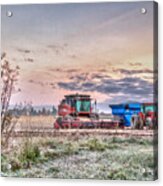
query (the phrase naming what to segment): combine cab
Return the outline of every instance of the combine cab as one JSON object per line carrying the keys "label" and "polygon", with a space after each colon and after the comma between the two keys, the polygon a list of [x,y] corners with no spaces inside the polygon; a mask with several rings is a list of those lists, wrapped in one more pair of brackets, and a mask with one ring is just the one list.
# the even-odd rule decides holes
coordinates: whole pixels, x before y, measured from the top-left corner
{"label": "combine cab", "polygon": [[69,115],[74,117],[77,116],[83,116],[87,117],[91,116],[92,112],[91,101],[91,99],[89,95],[81,95],[75,94],[77,95],[67,95],[66,94],[65,99],[62,100],[58,108],[58,112],[59,116],[64,116],[62,117]]}

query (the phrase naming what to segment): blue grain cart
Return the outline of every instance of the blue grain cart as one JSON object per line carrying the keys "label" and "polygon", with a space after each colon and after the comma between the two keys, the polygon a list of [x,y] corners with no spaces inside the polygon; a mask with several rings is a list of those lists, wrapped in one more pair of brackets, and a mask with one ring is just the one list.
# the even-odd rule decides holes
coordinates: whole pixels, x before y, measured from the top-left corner
{"label": "blue grain cart", "polygon": [[127,127],[131,126],[131,122],[133,114],[134,115],[138,115],[139,112],[141,112],[141,103],[125,103],[123,104],[113,104],[108,106],[110,106],[112,110],[112,114],[115,116],[116,116],[120,117],[123,122],[124,126],[128,126]]}

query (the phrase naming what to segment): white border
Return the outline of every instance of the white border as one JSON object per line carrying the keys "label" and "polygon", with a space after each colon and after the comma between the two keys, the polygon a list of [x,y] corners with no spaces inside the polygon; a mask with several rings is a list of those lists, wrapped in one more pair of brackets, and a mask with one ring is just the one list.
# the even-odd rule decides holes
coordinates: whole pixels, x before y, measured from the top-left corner
{"label": "white border", "polygon": [[[35,4],[39,4],[44,3],[42,4],[49,3],[67,3],[65,2],[69,3],[72,2],[76,3],[89,2],[133,2],[133,0],[46,0],[48,1],[44,0],[27,0],[29,1],[25,0],[1,0],[0,4],[28,4],[30,3]],[[134,0],[137,1],[144,1],[142,0]],[[146,1],[153,1],[151,0],[143,0]],[[159,2],[161,2],[161,0],[156,1]]]}
{"label": "white border", "polygon": [[[162,148],[163,142],[163,132],[162,134],[163,128],[163,116],[162,112],[163,108],[163,100],[161,96],[162,94],[163,96],[163,89],[161,85],[161,82],[163,82],[163,53],[161,49],[163,48],[163,39],[161,33],[163,33],[163,21],[161,22],[163,18],[163,1],[161,0],[156,0],[159,4],[159,180],[152,182],[124,181],[113,181],[107,180],[109,181],[91,180],[69,180],[49,179],[33,179],[23,178],[25,179],[19,178],[0,178],[0,184],[3,186],[10,186],[8,185],[17,186],[26,186],[31,185],[29,186],[34,186],[39,183],[39,186],[43,186],[56,185],[62,185],[60,186],[67,185],[67,186],[86,185],[93,186],[98,184],[100,186],[106,186],[111,184],[114,185],[144,185],[157,185],[155,184],[162,186],[163,184],[163,179],[161,176],[163,172],[163,146]],[[34,4],[45,3],[54,3],[73,2],[106,2],[106,0],[76,0],[47,0],[49,1],[41,0],[11,0],[1,0],[0,4],[27,4],[31,3]],[[113,0],[109,2],[117,1],[117,0]]]}

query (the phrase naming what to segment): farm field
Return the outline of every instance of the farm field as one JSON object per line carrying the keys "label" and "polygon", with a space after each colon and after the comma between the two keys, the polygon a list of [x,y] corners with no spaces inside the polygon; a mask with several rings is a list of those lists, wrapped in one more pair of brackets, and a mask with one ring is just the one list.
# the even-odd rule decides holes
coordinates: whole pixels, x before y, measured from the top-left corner
{"label": "farm field", "polygon": [[55,116],[21,116],[18,120],[17,125],[16,123],[15,129],[23,129],[38,128],[42,129],[47,128],[53,128],[53,125],[55,120]]}
{"label": "farm field", "polygon": [[[69,135],[64,135],[49,137],[34,137],[30,136],[26,137],[18,137],[10,140],[9,149],[2,152],[2,176],[23,177],[38,177],[76,179],[109,179],[116,180],[114,179],[125,180],[153,180],[155,174],[153,170],[156,170],[154,160],[153,145],[154,141],[152,136],[146,137],[136,137],[130,136],[126,137],[120,136],[98,135],[87,135],[89,134],[75,135],[70,133]],[[43,123],[43,117],[40,121],[40,126],[46,126],[55,118],[44,118],[45,123]],[[38,122],[40,118],[31,118],[29,121],[30,126],[39,125]],[[23,122],[28,120],[22,119]],[[36,123],[32,123],[35,119]]]}
{"label": "farm field", "polygon": [[[18,121],[16,125],[16,129],[23,129],[38,128],[42,129],[47,128],[52,128],[54,127],[54,123],[56,119],[57,116],[52,116],[52,115],[50,116],[21,116]],[[100,116],[100,118],[105,119],[109,119],[112,117],[110,116],[106,116],[108,115],[104,116],[102,116],[104,115]]]}

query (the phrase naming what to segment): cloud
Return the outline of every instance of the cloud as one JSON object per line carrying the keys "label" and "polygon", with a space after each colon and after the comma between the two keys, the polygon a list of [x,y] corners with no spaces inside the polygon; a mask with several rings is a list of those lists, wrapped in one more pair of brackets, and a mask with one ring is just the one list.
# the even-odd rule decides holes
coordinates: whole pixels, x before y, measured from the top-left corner
{"label": "cloud", "polygon": [[42,88],[46,87],[47,88],[56,89],[57,88],[56,83],[52,82],[48,82],[44,81],[46,82],[38,81],[37,81],[30,79],[28,82],[33,84],[41,86]]}
{"label": "cloud", "polygon": [[34,59],[30,58],[25,58],[24,60],[27,62],[33,63],[34,61]]}
{"label": "cloud", "polygon": [[17,49],[17,51],[23,53],[27,54],[31,53],[31,50],[27,49]]}
{"label": "cloud", "polygon": [[107,70],[102,68],[102,69],[97,70],[100,72],[107,72]]}
{"label": "cloud", "polygon": [[79,71],[79,69],[72,68],[70,69],[56,68],[50,67],[46,69],[48,70],[46,71],[55,72],[66,73],[70,74],[68,73],[74,73]]}
{"label": "cloud", "polygon": [[65,72],[70,73],[74,72],[78,72],[80,70],[78,69],[69,69],[65,70]]}
{"label": "cloud", "polygon": [[31,79],[27,82],[32,83],[36,82],[35,81]]}
{"label": "cloud", "polygon": [[142,63],[136,62],[138,63],[129,63],[130,66],[142,66]]}
{"label": "cloud", "polygon": [[61,54],[68,46],[68,44],[66,43],[62,44],[51,44],[47,45],[47,48],[53,50],[53,52],[57,55]]}
{"label": "cloud", "polygon": [[[59,88],[66,89],[64,90],[82,91],[91,92],[89,91],[96,92],[97,92],[105,94],[109,96],[111,94],[115,94],[115,95],[120,93],[124,95],[130,95],[130,97],[134,99],[135,96],[146,97],[149,95],[153,94],[153,84],[140,78],[135,78],[131,77],[119,79],[113,79],[109,78],[105,79],[102,78],[100,82],[88,81],[83,81],[84,80],[82,77],[82,76],[72,79],[70,82],[60,82],[57,84]],[[80,79],[81,81],[77,81],[79,80],[79,77],[80,77]]]}
{"label": "cloud", "polygon": [[51,67],[47,68],[47,71],[54,72],[62,72],[64,71],[60,68],[56,68]]}
{"label": "cloud", "polygon": [[111,76],[103,74],[97,73],[93,73],[91,76],[92,79],[100,79],[111,78]]}
{"label": "cloud", "polygon": [[77,59],[77,55],[72,52],[69,51],[68,48],[69,50],[68,45],[69,47],[68,43],[61,44],[55,43],[57,44],[51,44],[47,45],[47,48],[51,50],[49,51],[53,51],[53,53],[55,53],[57,55],[62,55],[63,54],[67,57],[71,59]]}
{"label": "cloud", "polygon": [[27,82],[39,85],[42,87],[46,86],[47,85],[49,84],[46,82],[39,81],[35,81],[31,79]]}
{"label": "cloud", "polygon": [[83,83],[82,85],[83,89],[87,88],[85,89],[90,88],[92,87],[93,88],[94,87],[94,83],[88,82],[87,83]]}
{"label": "cloud", "polygon": [[113,72],[119,72],[126,75],[140,74],[145,73],[151,73],[149,74],[154,73],[153,70],[147,69],[138,70],[134,70],[120,69],[114,69]]}
{"label": "cloud", "polygon": [[70,80],[73,80],[77,82],[84,82],[89,80],[89,73],[82,73],[77,75],[71,76],[70,75]]}
{"label": "cloud", "polygon": [[70,57],[72,59],[76,59],[78,57],[74,54],[69,54],[68,57]]}
{"label": "cloud", "polygon": [[58,82],[57,84],[59,88],[65,89],[68,90],[80,90],[81,87],[75,82],[71,82],[67,83],[63,82]]}

